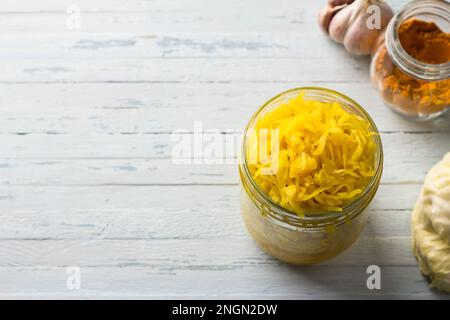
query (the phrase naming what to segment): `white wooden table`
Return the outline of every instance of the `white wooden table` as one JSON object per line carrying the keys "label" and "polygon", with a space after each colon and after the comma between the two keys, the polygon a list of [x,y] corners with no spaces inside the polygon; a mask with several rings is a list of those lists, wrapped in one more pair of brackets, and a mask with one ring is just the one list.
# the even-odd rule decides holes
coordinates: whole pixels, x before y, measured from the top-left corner
{"label": "white wooden table", "polygon": [[[49,0],[33,1],[1,0],[0,9],[0,298],[286,298],[290,299],[345,298],[450,298],[429,288],[419,272],[410,248],[410,214],[427,170],[450,149],[450,116],[433,123],[411,123],[388,111],[369,82],[368,59],[355,59],[320,33],[316,24],[316,13],[325,1],[271,0],[201,0]],[[259,105],[282,90],[306,85],[323,86],[342,91],[360,102],[372,115],[381,131],[385,150],[385,170],[381,186],[372,207],[370,221],[358,242],[338,258],[320,266],[298,267],[286,265],[264,254],[246,233],[239,212],[238,178],[236,165],[175,165],[171,158],[171,133],[178,129],[193,130],[195,121],[201,121],[204,130],[217,129],[224,132],[241,129]],[[382,274],[382,290],[368,290],[366,268],[373,264],[380,265]],[[81,273],[81,288],[66,285],[72,274],[68,266],[79,266]],[[77,9],[81,9],[79,29],[75,19]]]}

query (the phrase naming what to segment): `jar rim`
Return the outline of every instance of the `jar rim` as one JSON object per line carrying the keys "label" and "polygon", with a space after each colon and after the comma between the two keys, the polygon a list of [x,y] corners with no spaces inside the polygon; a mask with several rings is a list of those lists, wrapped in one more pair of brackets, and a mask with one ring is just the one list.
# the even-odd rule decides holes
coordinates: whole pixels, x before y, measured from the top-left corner
{"label": "jar rim", "polygon": [[[352,218],[362,212],[368,206],[374,195],[368,201],[364,201],[373,189],[378,187],[383,169],[383,150],[381,138],[378,130],[373,120],[365,109],[355,101],[347,96],[341,93],[331,89],[320,87],[308,86],[310,87],[300,87],[287,90],[273,97],[263,104],[253,115],[245,128],[244,135],[242,140],[239,165],[241,173],[245,175],[262,206],[266,210],[270,208],[270,213],[272,217],[281,222],[289,221],[293,224],[316,223],[327,223],[327,221],[333,221],[340,220],[344,223],[350,217]],[[359,116],[361,116],[370,123],[371,128],[375,134],[374,137],[377,148],[376,165],[375,175],[371,179],[361,194],[350,202],[342,207],[342,211],[305,211],[304,217],[288,210],[276,203],[268,196],[261,189],[253,178],[249,169],[246,155],[247,135],[254,122],[269,105],[275,100],[294,92],[299,94],[303,92],[312,92],[331,97],[341,102],[345,102],[347,107],[350,107],[357,111]],[[361,210],[356,209],[362,206]]]}
{"label": "jar rim", "polygon": [[403,47],[400,41],[398,32],[399,28],[403,22],[419,14],[423,14],[427,13],[436,15],[450,22],[450,5],[448,2],[439,0],[413,0],[402,7],[402,8],[391,20],[388,25],[385,35],[385,40],[388,53],[395,65],[403,71],[416,78],[427,81],[437,81],[449,78],[450,74],[450,61],[438,64],[426,63],[418,60],[411,56]]}

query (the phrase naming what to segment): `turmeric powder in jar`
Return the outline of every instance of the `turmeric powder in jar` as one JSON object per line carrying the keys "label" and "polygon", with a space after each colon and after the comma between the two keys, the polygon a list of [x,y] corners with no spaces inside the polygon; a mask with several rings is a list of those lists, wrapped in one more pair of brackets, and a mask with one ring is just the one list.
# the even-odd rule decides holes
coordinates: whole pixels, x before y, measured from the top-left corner
{"label": "turmeric powder in jar", "polygon": [[385,33],[385,37],[376,50],[372,60],[371,71],[372,81],[379,91],[385,103],[395,111],[407,117],[419,120],[426,120],[434,118],[444,113],[450,107],[450,35],[449,31],[450,25],[450,6],[446,1],[427,0],[423,1],[414,1],[397,14],[390,23]]}

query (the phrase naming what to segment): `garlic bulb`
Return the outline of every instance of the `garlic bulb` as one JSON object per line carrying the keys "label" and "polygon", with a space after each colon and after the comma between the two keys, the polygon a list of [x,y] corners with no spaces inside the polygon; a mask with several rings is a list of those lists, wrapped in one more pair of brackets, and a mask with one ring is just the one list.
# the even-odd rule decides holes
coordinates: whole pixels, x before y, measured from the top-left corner
{"label": "garlic bulb", "polygon": [[328,4],[319,14],[319,24],[324,32],[328,34],[330,38],[339,43],[343,44],[348,52],[358,55],[366,55],[372,53],[380,35],[384,30],[394,14],[392,10],[384,0],[328,0]]}

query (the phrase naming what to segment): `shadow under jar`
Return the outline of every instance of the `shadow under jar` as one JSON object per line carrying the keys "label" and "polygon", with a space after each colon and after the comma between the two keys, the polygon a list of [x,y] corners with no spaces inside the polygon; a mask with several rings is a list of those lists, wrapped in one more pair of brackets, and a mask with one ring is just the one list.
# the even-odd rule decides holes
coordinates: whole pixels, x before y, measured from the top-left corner
{"label": "shadow under jar", "polygon": [[[318,263],[333,258],[349,247],[358,237],[362,231],[367,221],[369,213],[368,207],[376,193],[380,182],[383,166],[383,153],[381,141],[377,128],[365,110],[353,100],[335,91],[319,88],[310,87],[289,90],[275,97],[262,106],[254,115],[247,126],[242,145],[242,149],[239,158],[239,169],[241,186],[240,207],[244,222],[249,233],[262,249],[272,256],[289,263],[302,265]],[[371,132],[375,133],[372,137],[376,145],[375,164],[375,173],[362,193],[344,206],[342,211],[305,212],[302,216],[287,210],[271,200],[259,187],[253,178],[249,169],[248,158],[248,138],[258,120],[268,112],[276,108],[281,104],[299,95],[303,93],[303,99],[330,103],[337,102],[348,112],[359,116],[369,122]]]}
{"label": "shadow under jar", "polygon": [[420,121],[434,119],[449,110],[450,104],[450,4],[445,1],[435,0],[411,1],[399,12],[393,17],[374,51],[371,64],[371,76],[372,82],[382,96],[384,103],[394,111],[410,119]]}

